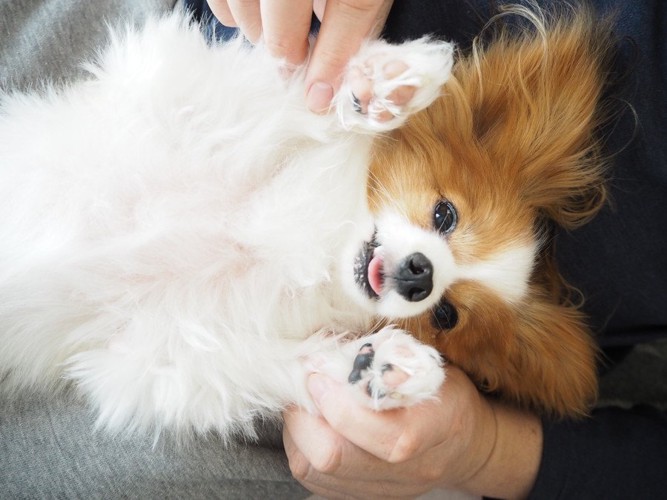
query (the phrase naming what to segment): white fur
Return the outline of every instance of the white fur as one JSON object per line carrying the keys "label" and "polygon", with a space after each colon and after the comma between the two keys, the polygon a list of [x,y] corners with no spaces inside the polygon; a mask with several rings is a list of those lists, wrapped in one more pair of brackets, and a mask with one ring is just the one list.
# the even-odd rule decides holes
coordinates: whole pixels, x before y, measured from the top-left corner
{"label": "white fur", "polygon": [[[348,293],[339,278],[351,263],[345,249],[360,246],[374,224],[366,206],[365,187],[371,134],[351,132],[337,117],[354,115],[355,129],[370,133],[378,128],[350,112],[351,103],[341,98],[336,103],[339,112],[317,117],[304,108],[302,74],[287,82],[280,78],[280,65],[261,48],[250,50],[240,42],[211,46],[179,16],[150,21],[143,30],[118,33],[98,64],[88,66],[91,78],[60,91],[46,90],[43,95],[5,95],[0,116],[0,367],[5,391],[27,387],[55,389],[71,381],[99,410],[99,424],[114,430],[163,429],[252,433],[252,418],[277,412],[290,402],[308,406],[303,359],[340,349],[334,332],[366,332],[375,310]],[[451,68],[451,46],[423,40],[395,54],[410,64],[410,53],[441,57],[416,70],[428,76],[409,112],[422,107],[436,97]],[[391,55],[394,48],[378,41],[365,46],[365,55]]]}
{"label": "white fur", "polygon": [[537,250],[535,242],[528,238],[526,243],[516,245],[507,249],[500,250],[485,260],[473,264],[459,265],[456,278],[468,280],[478,281],[510,303],[517,303],[525,297],[528,291],[529,278],[532,272]]}

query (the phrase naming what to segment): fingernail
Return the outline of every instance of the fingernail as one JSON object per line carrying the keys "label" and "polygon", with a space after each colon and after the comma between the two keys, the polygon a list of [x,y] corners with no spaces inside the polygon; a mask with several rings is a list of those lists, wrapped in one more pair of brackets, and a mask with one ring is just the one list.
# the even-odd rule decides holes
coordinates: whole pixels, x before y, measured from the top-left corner
{"label": "fingernail", "polygon": [[307,386],[310,394],[317,405],[325,393],[330,390],[330,385],[328,377],[317,373],[313,373],[308,377]]}
{"label": "fingernail", "polygon": [[322,82],[315,82],[308,91],[306,99],[307,108],[316,113],[322,113],[328,111],[334,93],[332,85]]}

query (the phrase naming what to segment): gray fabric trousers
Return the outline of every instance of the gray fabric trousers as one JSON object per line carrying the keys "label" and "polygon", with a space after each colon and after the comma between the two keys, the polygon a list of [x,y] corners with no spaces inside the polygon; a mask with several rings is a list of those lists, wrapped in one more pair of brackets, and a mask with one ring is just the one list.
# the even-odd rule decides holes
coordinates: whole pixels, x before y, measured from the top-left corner
{"label": "gray fabric trousers", "polygon": [[[150,498],[296,499],[308,497],[308,493],[291,476],[283,450],[280,429],[266,426],[263,438],[256,444],[233,443],[226,446],[214,436],[194,440],[185,445],[179,445],[166,438],[154,446],[151,438],[113,438],[103,432],[94,432],[94,416],[83,403],[70,396],[23,395],[11,397],[0,394],[0,498],[79,498],[83,499]],[[109,26],[122,22],[140,23],[148,14],[171,10],[176,0],[0,0],[0,90],[27,89],[46,80],[56,82],[71,80],[81,74],[80,62],[91,57],[96,47],[104,46]]]}
{"label": "gray fabric trousers", "polygon": [[0,0],[0,89],[26,89],[38,82],[49,81],[55,82],[71,80],[81,74],[80,63],[94,55],[96,48],[103,47],[107,38],[109,25],[117,25],[121,23],[140,23],[149,14],[171,10],[176,0]]}
{"label": "gray fabric trousers", "polygon": [[296,499],[308,497],[308,492],[291,478],[282,446],[279,428],[266,428],[265,437],[257,444],[232,443],[226,446],[215,437],[195,439],[185,444],[177,444],[166,438],[154,446],[150,437],[134,438],[112,437],[102,431],[94,432],[94,417],[84,404],[68,396],[52,397],[32,395],[18,398],[0,397],[0,499],[49,498],[72,499],[156,499],[161,498],[214,499]]}

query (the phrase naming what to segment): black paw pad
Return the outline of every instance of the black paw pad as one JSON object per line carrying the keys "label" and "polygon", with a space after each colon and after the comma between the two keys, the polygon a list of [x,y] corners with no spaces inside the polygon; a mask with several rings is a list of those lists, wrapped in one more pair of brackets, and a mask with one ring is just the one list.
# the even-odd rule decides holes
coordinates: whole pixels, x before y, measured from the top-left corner
{"label": "black paw pad", "polygon": [[375,353],[372,344],[368,343],[362,346],[354,360],[352,370],[348,377],[348,382],[353,384],[361,380],[363,371],[367,370],[372,364]]}
{"label": "black paw pad", "polygon": [[354,111],[361,114],[364,114],[360,99],[356,96],[357,95],[352,94],[352,103]]}

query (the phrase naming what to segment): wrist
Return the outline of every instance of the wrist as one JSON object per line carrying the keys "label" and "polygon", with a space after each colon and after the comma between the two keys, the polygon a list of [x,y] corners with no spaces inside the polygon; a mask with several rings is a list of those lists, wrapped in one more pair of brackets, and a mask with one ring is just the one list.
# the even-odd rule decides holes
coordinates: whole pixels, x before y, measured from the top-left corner
{"label": "wrist", "polygon": [[480,433],[480,439],[487,440],[486,448],[481,444],[478,449],[485,450],[479,465],[472,474],[461,486],[465,490],[475,494],[499,498],[526,498],[533,486],[540,466],[542,451],[542,427],[540,419],[534,414],[512,408],[498,402],[485,400],[489,414],[486,418],[486,429]]}

